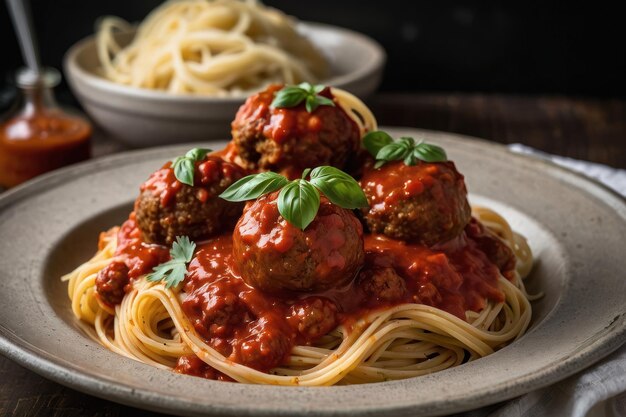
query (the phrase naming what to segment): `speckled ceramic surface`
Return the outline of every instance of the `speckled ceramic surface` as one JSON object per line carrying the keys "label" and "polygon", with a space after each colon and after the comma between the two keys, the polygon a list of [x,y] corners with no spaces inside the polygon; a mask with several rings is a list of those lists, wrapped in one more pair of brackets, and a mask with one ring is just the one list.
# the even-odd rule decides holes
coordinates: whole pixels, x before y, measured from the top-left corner
{"label": "speckled ceramic surface", "polygon": [[465,410],[508,399],[564,378],[615,350],[626,338],[626,252],[626,203],[621,198],[590,181],[556,166],[510,153],[501,146],[448,134],[394,129],[394,135],[409,134],[443,145],[466,178],[472,202],[489,205],[504,214],[516,229],[526,235],[538,261],[528,283],[531,292],[542,290],[546,296],[533,303],[534,313],[531,329],[522,339],[486,358],[435,374],[406,380],[366,385],[319,388],[299,388],[245,385],[210,381],[163,371],[116,355],[83,336],[70,310],[66,287],[58,278],[95,252],[98,232],[124,220],[143,180],[164,161],[187,150],[186,145],[127,153],[68,168],[41,178],[0,197],[0,351],[21,364],[55,381],[103,398],[162,412],[196,415],[312,416],[383,415],[392,416],[439,415]]}

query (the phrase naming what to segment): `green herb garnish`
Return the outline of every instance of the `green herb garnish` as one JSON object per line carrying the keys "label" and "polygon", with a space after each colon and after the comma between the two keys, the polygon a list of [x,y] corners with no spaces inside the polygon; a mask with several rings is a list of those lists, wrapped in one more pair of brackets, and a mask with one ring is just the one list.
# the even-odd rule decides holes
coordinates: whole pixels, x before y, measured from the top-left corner
{"label": "green herb garnish", "polygon": [[251,200],[280,189],[289,184],[289,180],[283,176],[274,172],[264,172],[247,176],[235,182],[219,196],[228,201],[237,202]]}
{"label": "green herb garnish", "polygon": [[410,137],[402,137],[396,141],[388,134],[383,131],[374,131],[366,134],[363,138],[363,145],[376,160],[375,168],[379,168],[388,162],[392,161],[403,160],[406,165],[411,166],[416,164],[418,160],[429,162],[442,162],[447,160],[447,156],[444,149],[436,145],[426,143],[420,140],[417,144],[414,139]]}
{"label": "green herb garnish", "polygon": [[195,163],[204,159],[211,149],[201,148],[193,148],[187,152],[184,156],[179,156],[172,161],[172,166],[176,178],[182,183],[192,186],[194,185],[194,177]]}
{"label": "green herb garnish", "polygon": [[303,179],[298,179],[284,186],[279,194],[277,203],[279,212],[284,218],[295,226],[303,230],[313,221],[318,211],[320,204],[320,198],[319,191],[309,182]]}
{"label": "green herb garnish", "polygon": [[171,259],[153,268],[153,272],[147,275],[146,280],[153,282],[164,280],[166,288],[177,286],[184,279],[187,274],[187,264],[191,261],[196,245],[193,241],[192,243],[187,236],[177,236],[175,241],[172,246],[170,253]]}
{"label": "green herb garnish", "polygon": [[[252,200],[280,189],[277,202],[279,212],[283,218],[293,225],[303,230],[313,221],[319,209],[320,203],[320,190],[333,204],[346,209],[353,209],[368,206],[368,202],[361,188],[354,178],[339,169],[329,166],[321,166],[312,170],[308,169],[304,170],[302,178],[291,181],[279,174],[272,172],[266,172],[245,177],[234,183],[219,196],[224,199],[233,202]],[[305,179],[310,173],[309,180]]]}
{"label": "green herb garnish", "polygon": [[271,103],[271,107],[278,108],[295,107],[304,101],[307,112],[312,113],[319,105],[335,106],[334,102],[328,98],[318,94],[327,87],[320,85],[312,85],[306,82],[305,82],[295,86],[286,86],[275,93],[275,97]]}

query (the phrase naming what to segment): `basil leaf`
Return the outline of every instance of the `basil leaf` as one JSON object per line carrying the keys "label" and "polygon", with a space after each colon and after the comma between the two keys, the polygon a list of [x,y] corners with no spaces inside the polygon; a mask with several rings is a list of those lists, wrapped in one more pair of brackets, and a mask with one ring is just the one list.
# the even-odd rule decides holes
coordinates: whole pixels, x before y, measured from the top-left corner
{"label": "basil leaf", "polygon": [[416,164],[418,160],[429,162],[439,162],[448,160],[444,149],[435,145],[425,143],[421,140],[416,143],[415,139],[411,137],[402,137],[395,141],[387,133],[380,131],[367,133],[363,138],[363,146],[377,159],[374,168],[379,168],[389,161],[403,160],[404,164],[411,166]]}
{"label": "basil leaf", "polygon": [[316,101],[314,95],[308,95],[306,99],[305,106],[306,110],[310,113],[314,111],[317,107]]}
{"label": "basil leaf", "polygon": [[375,159],[379,160],[392,161],[404,159],[407,153],[407,148],[405,144],[398,142],[393,142],[381,148],[377,154]]}
{"label": "basil leaf", "polygon": [[299,84],[298,87],[304,90],[308,93],[315,93],[314,88],[310,83],[306,82],[303,82]]}
{"label": "basil leaf", "polygon": [[210,151],[211,153],[211,149],[203,148],[193,148],[185,154],[185,157],[190,159],[195,162],[197,162],[203,160]]}
{"label": "basil leaf", "polygon": [[408,166],[412,166],[416,164],[417,162],[417,157],[415,156],[415,152],[410,152],[404,159],[404,164]]}
{"label": "basil leaf", "polygon": [[175,177],[182,183],[192,186],[194,185],[194,172],[195,166],[193,161],[185,157],[177,158],[173,166],[174,170]]}
{"label": "basil leaf", "polygon": [[282,175],[272,172],[265,172],[247,176],[235,182],[218,196],[226,201],[237,202],[251,200],[272,192],[283,187],[290,182]]}
{"label": "basil leaf", "polygon": [[277,92],[270,106],[276,108],[293,107],[299,105],[302,101],[306,99],[307,95],[307,91],[299,87],[291,86],[282,89]]}
{"label": "basil leaf", "polygon": [[186,157],[183,156],[179,156],[177,157],[170,162],[172,162],[171,167],[173,168],[178,164],[180,164],[180,161]]}
{"label": "basil leaf", "polygon": [[413,155],[417,158],[426,162],[442,162],[447,160],[447,156],[445,150],[439,146],[425,143],[420,143],[415,147],[413,151]]}
{"label": "basil leaf", "polygon": [[309,182],[319,189],[333,204],[346,209],[354,209],[368,206],[368,201],[363,191],[356,180],[352,177],[344,172],[332,166],[324,166],[315,168],[311,173]]}
{"label": "basil leaf", "polygon": [[335,103],[329,98],[317,95],[309,95],[307,97],[305,105],[307,112],[311,113],[317,109],[321,105],[335,107]]}
{"label": "basil leaf", "polygon": [[211,149],[203,148],[193,148],[186,153],[185,156],[180,156],[174,159],[172,163],[172,167],[176,178],[182,183],[192,186],[194,185],[194,178],[195,162],[198,162],[204,159]]}
{"label": "basil leaf", "polygon": [[376,157],[381,148],[393,142],[393,138],[387,133],[383,131],[373,131],[366,134],[363,138],[363,145],[368,152],[373,156]]}
{"label": "basil leaf", "polygon": [[292,181],[288,184],[280,191],[277,202],[279,211],[282,217],[294,226],[304,230],[314,219],[319,209],[320,203],[319,191],[310,183],[301,179]]}
{"label": "basil leaf", "polygon": [[321,105],[334,107],[335,105],[334,101],[326,97],[317,95],[315,97],[315,108]]}
{"label": "basil leaf", "polygon": [[334,102],[329,98],[317,95],[319,92],[323,91],[326,87],[322,85],[312,85],[306,82],[304,82],[296,86],[287,86],[277,92],[271,104],[272,107],[276,108],[295,107],[304,101],[306,110],[309,114],[321,105],[335,106]]}
{"label": "basil leaf", "polygon": [[317,85],[313,86],[313,92],[314,94],[318,94],[326,88],[326,86],[324,85]]}
{"label": "basil leaf", "polygon": [[415,145],[415,140],[411,137],[401,137],[397,142],[407,147],[407,149],[409,148],[413,148]]}
{"label": "basil leaf", "polygon": [[389,161],[383,160],[377,160],[374,166],[375,169],[377,169],[381,167],[387,163]]}

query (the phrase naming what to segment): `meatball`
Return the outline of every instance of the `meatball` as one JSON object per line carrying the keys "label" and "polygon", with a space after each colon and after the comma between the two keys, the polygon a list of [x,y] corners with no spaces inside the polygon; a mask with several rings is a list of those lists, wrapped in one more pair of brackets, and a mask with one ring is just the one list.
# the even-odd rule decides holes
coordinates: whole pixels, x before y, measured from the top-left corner
{"label": "meatball", "polygon": [[240,274],[246,283],[261,290],[275,292],[286,290],[300,291],[323,290],[340,286],[352,280],[363,263],[364,255],[362,225],[351,211],[336,206],[323,197],[316,217],[310,225],[303,231],[287,222],[279,213],[277,203],[278,192],[274,192],[246,205],[244,212],[236,226],[233,236],[233,257]]}
{"label": "meatball", "polygon": [[467,236],[476,243],[479,249],[484,252],[488,259],[497,266],[503,275],[507,276],[515,269],[516,263],[516,258],[511,248],[494,233],[473,217],[465,229]]}
{"label": "meatball", "polygon": [[429,163],[421,162],[412,166],[407,166],[401,160],[387,164],[378,169],[367,167],[361,180],[361,184],[370,204],[369,208],[364,210],[364,219],[371,232],[384,234],[395,239],[418,242],[430,246],[447,241],[459,235],[471,218],[471,210],[467,198],[467,193],[463,176],[457,171],[453,162]]}
{"label": "meatball", "polygon": [[[331,165],[342,169],[349,159],[360,147],[360,132],[358,127],[341,107],[322,105],[309,114],[303,104],[289,108],[270,108],[275,93],[283,87],[275,84],[264,91],[250,97],[240,108],[231,126],[233,141],[242,164],[245,168],[255,170],[269,170],[281,172],[290,177],[298,177],[304,169],[324,165]],[[330,89],[326,88],[319,94],[328,98],[333,99]]]}
{"label": "meatball", "polygon": [[252,316],[245,305],[240,299],[235,291],[229,290],[228,286],[221,282],[217,282],[208,285],[207,290],[199,298],[200,305],[198,306],[201,311],[201,320],[195,328],[201,332],[204,332],[207,337],[224,337],[228,336],[228,332],[234,327],[252,320]]}
{"label": "meatball", "polygon": [[142,185],[140,195],[135,203],[136,222],[146,243],[172,244],[176,237],[185,235],[194,240],[206,238],[233,227],[240,215],[244,204],[229,202],[217,197],[230,185],[245,175],[244,171],[238,166],[214,157],[210,156],[196,164],[194,176],[194,187],[186,185],[176,179],[170,162],[156,172]]}
{"label": "meatball", "polygon": [[249,334],[241,343],[234,346],[234,352],[230,357],[234,362],[266,372],[282,363],[292,350],[292,344],[289,336],[279,330],[265,324],[262,318],[256,323],[254,328],[250,329]]}
{"label": "meatball", "polygon": [[124,262],[112,262],[104,268],[100,270],[96,278],[96,290],[99,297],[103,302],[111,306],[114,306],[120,304],[125,294],[125,288],[129,283],[128,268]]}
{"label": "meatball", "polygon": [[359,276],[359,285],[370,298],[382,301],[390,302],[402,300],[407,294],[406,284],[403,278],[399,276],[393,268],[389,267],[374,267],[362,271]]}
{"label": "meatball", "polygon": [[337,308],[336,304],[327,298],[319,297],[309,297],[291,306],[289,320],[294,322],[300,334],[308,340],[314,340],[328,333],[338,325]]}

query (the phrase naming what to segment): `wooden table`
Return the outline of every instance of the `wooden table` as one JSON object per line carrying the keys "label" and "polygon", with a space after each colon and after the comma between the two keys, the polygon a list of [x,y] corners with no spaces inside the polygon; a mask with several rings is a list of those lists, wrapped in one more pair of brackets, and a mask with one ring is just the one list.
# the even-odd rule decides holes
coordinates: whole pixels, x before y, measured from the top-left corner
{"label": "wooden table", "polygon": [[[370,102],[371,107],[382,125],[409,126],[466,134],[503,143],[519,142],[551,153],[597,162],[620,168],[626,168],[626,100],[601,100],[558,97],[528,97],[474,94],[386,94],[376,95]],[[0,356],[0,415],[27,416],[45,415],[64,416],[146,416],[157,414],[120,405],[84,394],[47,380],[28,370]],[[123,150],[123,146],[100,139],[96,142],[95,153],[99,156]]]}

